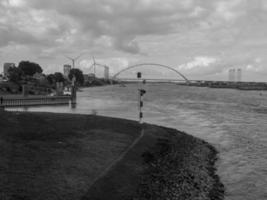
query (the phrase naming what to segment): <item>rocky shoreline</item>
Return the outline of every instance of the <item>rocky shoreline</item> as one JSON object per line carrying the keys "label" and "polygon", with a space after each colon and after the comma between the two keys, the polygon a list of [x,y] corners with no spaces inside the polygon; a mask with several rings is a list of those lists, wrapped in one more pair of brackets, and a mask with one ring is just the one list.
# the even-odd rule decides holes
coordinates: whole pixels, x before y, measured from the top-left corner
{"label": "rocky shoreline", "polygon": [[167,129],[169,135],[164,139],[158,139],[157,143],[154,149],[144,153],[143,156],[146,167],[141,177],[141,181],[138,187],[138,192],[134,199],[171,199],[224,199],[224,187],[216,173],[215,163],[217,159],[217,153],[218,153],[214,147],[203,141],[185,134],[182,136],[177,136],[177,131],[172,129]]}
{"label": "rocky shoreline", "polygon": [[[104,177],[91,187],[87,194],[82,200],[92,199],[99,200],[109,199],[124,200],[174,200],[178,199],[189,200],[220,200],[224,199],[224,187],[216,173],[215,163],[217,159],[218,152],[213,146],[206,142],[182,132],[169,128],[146,125],[145,130],[146,134],[143,139],[126,157],[124,160],[115,167]],[[139,161],[128,160],[133,157],[142,157]]]}

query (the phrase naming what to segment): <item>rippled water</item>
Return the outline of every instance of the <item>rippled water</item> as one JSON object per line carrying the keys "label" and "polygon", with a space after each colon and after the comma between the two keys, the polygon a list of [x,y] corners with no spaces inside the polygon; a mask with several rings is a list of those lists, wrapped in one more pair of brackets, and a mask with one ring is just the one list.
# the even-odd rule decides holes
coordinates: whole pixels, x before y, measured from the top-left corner
{"label": "rippled water", "polygon": [[[144,117],[144,121],[175,128],[181,130],[212,143],[220,152],[220,158],[218,162],[218,172],[222,181],[226,187],[226,194],[225,199],[230,200],[267,200],[267,91],[243,91],[227,89],[217,89],[180,86],[169,84],[159,84],[157,85],[146,85],[147,94],[145,96]],[[30,111],[41,111],[83,113],[88,113],[97,112],[97,114],[130,119],[137,119],[138,114],[137,105],[137,85],[133,84],[126,87],[113,86],[89,88],[78,94],[78,103],[76,109],[72,109],[65,107],[43,107],[29,108]]]}

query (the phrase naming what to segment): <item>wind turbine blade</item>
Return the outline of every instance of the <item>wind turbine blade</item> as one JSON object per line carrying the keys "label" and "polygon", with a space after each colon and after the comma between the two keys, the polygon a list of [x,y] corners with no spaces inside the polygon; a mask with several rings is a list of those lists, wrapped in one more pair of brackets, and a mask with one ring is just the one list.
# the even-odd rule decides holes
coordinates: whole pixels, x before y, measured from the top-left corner
{"label": "wind turbine blade", "polygon": [[96,64],[94,55],[93,58],[92,56],[94,65]]}
{"label": "wind turbine blade", "polygon": [[70,57],[65,55],[66,58],[72,60],[74,59]]}
{"label": "wind turbine blade", "polygon": [[91,70],[94,66],[94,64],[93,64],[89,67],[89,71],[91,71]]}
{"label": "wind turbine blade", "polygon": [[83,54],[82,52],[80,55],[74,58],[74,60],[76,60],[80,58]]}

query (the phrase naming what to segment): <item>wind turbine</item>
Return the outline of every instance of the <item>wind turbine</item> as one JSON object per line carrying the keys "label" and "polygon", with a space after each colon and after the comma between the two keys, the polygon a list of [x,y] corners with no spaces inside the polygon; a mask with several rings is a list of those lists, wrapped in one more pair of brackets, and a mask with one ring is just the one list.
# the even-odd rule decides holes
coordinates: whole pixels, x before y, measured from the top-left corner
{"label": "wind turbine", "polygon": [[100,67],[104,68],[104,74],[106,73],[108,75],[103,75],[105,76],[103,77],[108,77],[109,75],[108,76],[109,72],[109,67],[106,65],[101,64],[96,62],[95,58],[96,57],[92,56],[93,61],[93,65],[92,63],[90,67],[89,66],[89,70],[90,72],[93,68],[94,74],[96,77],[96,67]]}
{"label": "wind turbine", "polygon": [[74,70],[75,66],[75,61],[81,57],[83,55],[81,54],[78,56],[73,58],[68,56],[65,56],[66,58],[72,61],[72,67]]}
{"label": "wind turbine", "polygon": [[93,57],[93,61],[94,71],[95,76],[96,74],[96,64],[94,56]]}

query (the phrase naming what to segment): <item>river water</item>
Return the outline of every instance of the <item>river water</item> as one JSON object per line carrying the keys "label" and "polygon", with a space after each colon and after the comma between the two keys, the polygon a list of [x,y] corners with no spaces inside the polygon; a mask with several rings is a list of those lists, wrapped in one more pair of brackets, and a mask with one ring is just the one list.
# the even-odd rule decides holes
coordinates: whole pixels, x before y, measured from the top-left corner
{"label": "river water", "polygon": [[[226,188],[225,200],[267,200],[267,91],[243,91],[228,89],[218,89],[178,86],[174,84],[149,84],[144,86],[147,91],[144,98],[144,121],[155,124],[174,128],[178,129],[205,140],[215,146],[220,151],[219,160],[217,163],[218,173]],[[75,109],[67,107],[40,107],[28,108],[29,111],[41,111],[69,113],[96,114],[137,120],[138,112],[137,105],[137,84],[132,84],[125,87],[114,86],[87,88],[78,93],[77,106]]]}

